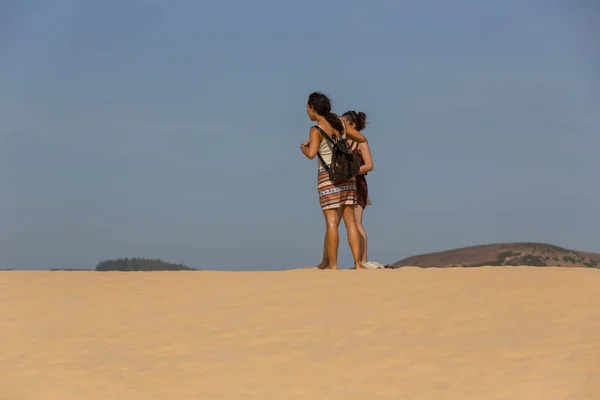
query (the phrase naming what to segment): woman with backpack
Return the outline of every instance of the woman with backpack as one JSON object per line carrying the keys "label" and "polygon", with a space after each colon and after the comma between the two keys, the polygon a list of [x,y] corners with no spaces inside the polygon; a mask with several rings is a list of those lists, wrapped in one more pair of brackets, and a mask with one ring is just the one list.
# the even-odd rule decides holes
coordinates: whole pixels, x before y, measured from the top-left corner
{"label": "woman with backpack", "polygon": [[[361,236],[361,260],[363,265],[368,268],[382,268],[384,265],[376,262],[368,261],[368,237],[362,222],[365,208],[371,204],[369,197],[366,176],[369,172],[373,170],[373,164],[368,141],[360,142],[349,140],[349,144],[351,148],[356,154],[360,162],[360,169],[356,177],[357,193],[357,206],[355,209],[355,217],[358,229]],[[342,114],[342,119],[348,124],[357,130],[362,132],[366,125],[366,114],[363,112],[358,112],[351,110]],[[325,241],[322,261],[318,268],[328,265],[328,260]]]}
{"label": "woman with backpack", "polygon": [[343,218],[348,234],[348,240],[353,257],[356,269],[363,269],[361,258],[361,237],[355,218],[355,209],[357,205],[357,189],[355,176],[343,182],[333,182],[329,173],[331,169],[333,158],[333,145],[339,138],[348,137],[358,144],[367,141],[362,134],[331,111],[331,102],[327,96],[318,92],[312,92],[309,97],[306,108],[307,114],[311,121],[315,121],[316,125],[310,128],[309,139],[302,143],[300,147],[303,154],[312,161],[318,154],[318,190],[320,203],[326,223],[326,235],[327,265],[321,265],[319,269],[338,269],[337,258],[339,243],[339,234],[338,230],[340,218]]}

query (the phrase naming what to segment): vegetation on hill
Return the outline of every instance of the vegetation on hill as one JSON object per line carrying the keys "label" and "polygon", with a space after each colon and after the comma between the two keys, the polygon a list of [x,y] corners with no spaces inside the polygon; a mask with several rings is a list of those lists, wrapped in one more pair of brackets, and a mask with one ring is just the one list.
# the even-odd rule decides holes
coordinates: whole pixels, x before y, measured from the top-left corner
{"label": "vegetation on hill", "polygon": [[399,261],[389,266],[389,268],[398,268],[403,266],[434,267],[467,267],[490,266],[550,266],[575,267],[600,268],[600,253],[579,252],[544,243],[499,243],[467,247],[445,251],[413,256]]}
{"label": "vegetation on hill", "polygon": [[166,271],[194,270],[196,269],[180,264],[176,264],[165,262],[159,259],[131,258],[123,258],[125,259],[108,260],[100,262],[96,267],[95,271]]}

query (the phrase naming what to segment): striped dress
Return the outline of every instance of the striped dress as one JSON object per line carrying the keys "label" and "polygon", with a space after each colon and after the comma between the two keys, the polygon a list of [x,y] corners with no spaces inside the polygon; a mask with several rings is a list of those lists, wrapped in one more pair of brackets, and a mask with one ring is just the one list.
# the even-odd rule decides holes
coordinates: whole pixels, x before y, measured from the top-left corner
{"label": "striped dress", "polygon": [[[355,178],[340,184],[334,184],[330,181],[328,173],[323,166],[320,160],[317,157],[318,167],[318,182],[317,186],[320,203],[322,210],[335,209],[343,205],[357,205],[357,187]],[[331,145],[326,139],[322,139],[319,148],[319,152],[328,166],[331,165],[332,153]]]}

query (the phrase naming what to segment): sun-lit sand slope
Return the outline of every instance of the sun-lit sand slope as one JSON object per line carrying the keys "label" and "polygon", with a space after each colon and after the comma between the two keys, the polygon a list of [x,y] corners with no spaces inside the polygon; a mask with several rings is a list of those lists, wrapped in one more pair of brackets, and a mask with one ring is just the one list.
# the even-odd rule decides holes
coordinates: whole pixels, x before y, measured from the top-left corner
{"label": "sun-lit sand slope", "polygon": [[440,400],[541,399],[600,399],[600,269],[506,268],[408,269],[375,271],[195,272],[160,273],[30,272],[0,272],[0,400],[101,400],[296,399],[423,399]]}

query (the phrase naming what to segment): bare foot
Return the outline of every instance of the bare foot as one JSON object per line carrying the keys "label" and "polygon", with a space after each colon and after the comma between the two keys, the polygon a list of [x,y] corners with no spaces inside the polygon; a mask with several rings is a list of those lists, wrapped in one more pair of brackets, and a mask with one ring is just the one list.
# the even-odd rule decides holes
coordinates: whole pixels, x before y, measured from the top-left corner
{"label": "bare foot", "polygon": [[321,269],[325,269],[329,266],[328,265],[327,263],[323,263],[323,262],[319,264],[316,268]]}
{"label": "bare foot", "polygon": [[319,269],[324,270],[338,270],[338,269],[337,265],[332,266],[326,265],[323,267],[319,266]]}
{"label": "bare foot", "polygon": [[355,267],[353,269],[359,270],[362,269],[366,269],[363,265],[362,263],[358,264],[355,264]]}

